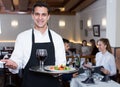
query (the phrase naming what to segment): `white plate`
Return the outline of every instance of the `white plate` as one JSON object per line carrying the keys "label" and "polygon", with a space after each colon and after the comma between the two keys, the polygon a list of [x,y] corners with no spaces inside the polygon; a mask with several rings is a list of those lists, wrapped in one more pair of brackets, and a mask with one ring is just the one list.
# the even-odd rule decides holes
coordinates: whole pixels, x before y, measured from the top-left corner
{"label": "white plate", "polygon": [[50,66],[46,66],[45,65],[44,70],[40,70],[39,67],[40,66],[32,66],[34,67],[30,67],[29,70],[35,72],[43,73],[50,74],[63,74],[67,73],[65,74],[78,72],[78,70],[74,68],[72,68],[69,70],[52,70],[51,71]]}
{"label": "white plate", "polygon": [[70,66],[70,70],[52,70],[51,67],[53,66],[45,66],[44,69],[49,71],[54,72],[65,73],[69,73],[75,71],[77,70],[75,68],[71,68]]}

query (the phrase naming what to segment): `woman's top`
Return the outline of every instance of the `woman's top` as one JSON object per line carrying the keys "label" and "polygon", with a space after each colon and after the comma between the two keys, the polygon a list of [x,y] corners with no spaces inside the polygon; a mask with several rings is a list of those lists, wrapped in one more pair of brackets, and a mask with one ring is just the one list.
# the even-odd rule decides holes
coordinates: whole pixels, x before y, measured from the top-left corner
{"label": "woman's top", "polygon": [[[26,65],[30,57],[32,44],[32,29],[28,30],[27,30],[19,34],[16,40],[15,47],[15,48],[12,54],[10,59],[15,61],[18,65],[18,68],[14,70],[10,69],[11,72],[14,73],[18,73],[19,69],[24,68]],[[54,32],[55,31],[50,30],[52,36],[55,49],[55,65],[66,64],[66,60],[65,53],[64,44],[61,36]],[[42,34],[37,30],[34,29],[35,41],[35,43],[39,42],[40,43],[46,42],[50,42],[50,40],[48,34],[48,29],[46,30],[44,34]]]}
{"label": "woman's top", "polygon": [[102,66],[110,72],[110,76],[112,76],[116,74],[116,67],[115,60],[114,56],[109,52],[107,51],[103,54],[102,52],[98,52],[96,55],[96,66]]}
{"label": "woman's top", "polygon": [[91,52],[90,51],[90,47],[88,46],[82,46],[81,48],[82,56],[85,56],[90,54]]}

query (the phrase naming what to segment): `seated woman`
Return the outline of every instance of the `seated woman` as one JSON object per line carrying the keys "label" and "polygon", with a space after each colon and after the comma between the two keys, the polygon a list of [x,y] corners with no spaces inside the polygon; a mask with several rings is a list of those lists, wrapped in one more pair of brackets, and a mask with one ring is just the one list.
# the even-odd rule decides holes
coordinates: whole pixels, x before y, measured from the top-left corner
{"label": "seated woman", "polygon": [[[105,38],[102,38],[98,40],[98,48],[100,52],[99,51],[96,55],[96,66],[101,66],[105,67],[100,70],[105,74],[109,75],[110,76],[114,76],[116,73],[116,68],[115,59],[113,55],[112,54],[111,45],[110,47],[109,40]],[[89,67],[91,67],[89,65],[85,64],[84,65],[84,66]]]}
{"label": "seated woman", "polygon": [[88,55],[92,52],[90,52],[90,48],[87,44],[87,42],[88,41],[84,40],[82,42],[81,52],[82,54],[80,55],[84,56]]}
{"label": "seated woman", "polygon": [[[81,52],[81,56],[87,56],[90,55],[91,51],[90,50],[90,46],[87,45],[87,41],[85,40],[83,40],[82,43]],[[83,57],[81,59],[81,65],[85,62],[89,61],[84,59],[86,58]]]}
{"label": "seated woman", "polygon": [[[113,77],[111,79],[115,80],[113,79],[114,75],[116,75],[116,69],[115,58],[112,54],[111,45],[110,47],[109,40],[106,38],[102,38],[98,40],[97,45],[98,43],[98,48],[100,52],[99,51],[96,55],[96,66],[102,66],[105,68],[101,68],[101,71],[106,75],[110,75],[108,76]],[[74,79],[71,81],[71,87],[77,87],[77,85],[75,84],[77,84]],[[89,68],[93,67],[88,64],[84,64],[85,67]]]}

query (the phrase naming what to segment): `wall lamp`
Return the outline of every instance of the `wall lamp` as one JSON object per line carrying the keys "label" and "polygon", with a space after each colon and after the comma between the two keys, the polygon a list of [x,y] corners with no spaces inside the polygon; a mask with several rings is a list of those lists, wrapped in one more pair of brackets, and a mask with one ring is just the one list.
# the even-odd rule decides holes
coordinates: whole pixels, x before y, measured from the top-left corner
{"label": "wall lamp", "polygon": [[65,27],[65,21],[64,20],[60,20],[59,23],[60,28],[61,27]]}
{"label": "wall lamp", "polygon": [[87,26],[88,28],[92,28],[92,24],[91,19],[88,19],[87,22]]}

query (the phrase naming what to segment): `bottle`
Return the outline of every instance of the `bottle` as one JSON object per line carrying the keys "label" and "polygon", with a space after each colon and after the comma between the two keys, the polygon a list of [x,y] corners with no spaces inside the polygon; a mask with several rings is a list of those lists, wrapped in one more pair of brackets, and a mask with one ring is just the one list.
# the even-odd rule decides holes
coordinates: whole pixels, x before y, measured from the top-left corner
{"label": "bottle", "polygon": [[75,67],[78,68],[80,67],[80,60],[79,56],[76,55],[75,62]]}

